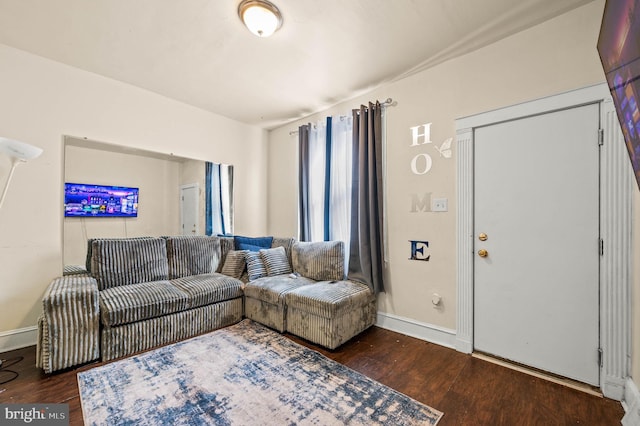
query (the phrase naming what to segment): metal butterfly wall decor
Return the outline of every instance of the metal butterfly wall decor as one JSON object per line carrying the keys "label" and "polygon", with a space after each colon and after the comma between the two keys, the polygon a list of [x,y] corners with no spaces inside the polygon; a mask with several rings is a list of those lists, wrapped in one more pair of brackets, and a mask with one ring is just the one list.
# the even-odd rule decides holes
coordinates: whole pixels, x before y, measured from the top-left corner
{"label": "metal butterfly wall decor", "polygon": [[440,156],[448,159],[451,158],[452,154],[451,146],[453,138],[448,138],[442,143],[440,147],[434,144],[434,148],[439,152]]}

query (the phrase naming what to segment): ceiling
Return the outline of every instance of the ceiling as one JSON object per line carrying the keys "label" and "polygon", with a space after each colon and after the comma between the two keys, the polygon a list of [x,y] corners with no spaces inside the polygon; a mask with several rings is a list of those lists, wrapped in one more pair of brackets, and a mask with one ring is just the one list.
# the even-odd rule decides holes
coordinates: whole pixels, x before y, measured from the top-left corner
{"label": "ceiling", "polygon": [[237,15],[237,0],[0,0],[0,43],[145,89],[239,121],[269,129],[303,117],[369,91],[384,83],[398,79],[476,49],[592,1],[587,0],[272,0],[283,13],[283,27],[268,39],[257,38],[243,26]]}

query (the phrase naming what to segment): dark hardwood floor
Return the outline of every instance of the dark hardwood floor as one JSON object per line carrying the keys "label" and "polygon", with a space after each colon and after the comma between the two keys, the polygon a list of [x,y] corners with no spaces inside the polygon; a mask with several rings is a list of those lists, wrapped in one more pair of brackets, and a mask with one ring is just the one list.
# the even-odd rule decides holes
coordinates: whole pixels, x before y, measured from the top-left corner
{"label": "dark hardwood floor", "polygon": [[[522,373],[434,344],[376,327],[372,327],[335,351],[328,351],[292,336],[292,340],[319,351],[328,357],[445,413],[439,425],[619,425],[625,411],[619,402],[592,395]],[[83,425],[76,373],[101,364],[95,363],[51,375],[45,375],[35,367],[35,346],[0,354],[0,359],[25,358],[7,369],[19,372],[19,378],[0,386],[0,403],[69,403],[71,425]],[[10,374],[0,371],[0,383]]]}

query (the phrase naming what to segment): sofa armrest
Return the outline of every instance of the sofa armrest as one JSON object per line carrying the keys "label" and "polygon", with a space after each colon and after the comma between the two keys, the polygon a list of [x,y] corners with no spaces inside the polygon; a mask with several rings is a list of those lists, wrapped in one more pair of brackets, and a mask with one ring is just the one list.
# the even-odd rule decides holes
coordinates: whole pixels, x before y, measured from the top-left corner
{"label": "sofa armrest", "polygon": [[43,299],[43,312],[38,322],[38,335],[36,365],[47,373],[95,360],[100,357],[99,346],[99,293],[96,279],[86,276],[63,276],[52,281],[46,290]]}

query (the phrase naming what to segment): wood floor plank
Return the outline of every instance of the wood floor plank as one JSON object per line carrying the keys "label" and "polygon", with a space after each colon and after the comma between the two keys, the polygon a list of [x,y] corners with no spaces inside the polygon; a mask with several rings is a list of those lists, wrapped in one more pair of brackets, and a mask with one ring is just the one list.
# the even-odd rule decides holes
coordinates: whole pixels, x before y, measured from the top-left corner
{"label": "wood floor plank", "polygon": [[[599,425],[619,425],[625,411],[619,402],[592,395],[535,377],[434,344],[377,327],[373,327],[333,351],[324,349],[291,335],[287,335],[292,340],[318,351],[328,357],[445,413],[439,425]],[[35,365],[35,346],[0,354],[0,359],[25,358],[8,369],[19,372],[19,378],[0,386],[0,403],[69,403],[71,425],[83,425],[81,406],[76,377],[77,373],[102,364],[95,363],[45,376]],[[3,374],[0,370],[0,382]]]}

